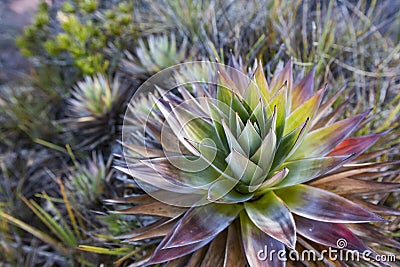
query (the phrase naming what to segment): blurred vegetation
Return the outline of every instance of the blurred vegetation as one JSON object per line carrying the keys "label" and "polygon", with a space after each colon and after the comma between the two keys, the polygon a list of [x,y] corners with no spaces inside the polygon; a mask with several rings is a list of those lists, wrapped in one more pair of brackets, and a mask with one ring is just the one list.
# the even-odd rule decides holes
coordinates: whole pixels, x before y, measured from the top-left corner
{"label": "blurred vegetation", "polygon": [[[377,160],[399,160],[400,106],[400,5],[396,0],[372,1],[262,0],[237,1],[195,0],[137,0],[66,0],[56,1],[51,5],[41,2],[33,21],[16,41],[21,53],[30,59],[33,64],[30,77],[22,81],[14,81],[0,87],[0,246],[4,252],[0,256],[0,265],[11,266],[92,266],[115,263],[122,266],[128,258],[140,253],[145,247],[136,247],[137,244],[121,244],[115,237],[131,229],[146,224],[134,218],[109,213],[102,201],[136,192],[138,188],[125,188],[124,174],[111,170],[112,155],[121,156],[121,146],[117,141],[127,103],[135,90],[145,79],[161,69],[187,60],[216,59],[226,63],[231,55],[249,64],[259,58],[265,63],[268,79],[272,77],[271,71],[290,58],[294,59],[294,74],[301,74],[316,66],[316,86],[327,84],[331,94],[346,84],[346,89],[337,102],[346,101],[346,106],[334,105],[347,115],[373,108],[371,122],[360,130],[360,134],[391,130],[386,139],[375,144],[374,150],[387,149],[388,153]],[[400,220],[395,220],[387,227],[396,239],[400,237]],[[387,193],[386,201],[396,209],[400,200],[398,193]]]}

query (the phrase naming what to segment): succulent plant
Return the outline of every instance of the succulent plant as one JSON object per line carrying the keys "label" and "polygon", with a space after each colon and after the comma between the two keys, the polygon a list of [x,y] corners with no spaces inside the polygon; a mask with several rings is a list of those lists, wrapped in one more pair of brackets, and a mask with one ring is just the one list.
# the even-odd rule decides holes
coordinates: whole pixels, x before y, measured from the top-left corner
{"label": "succulent plant", "polygon": [[[387,167],[396,163],[360,163],[370,158],[371,154],[362,154],[386,132],[364,136],[351,137],[366,120],[369,111],[341,120],[336,120],[341,114],[340,109],[332,109],[332,105],[341,93],[343,88],[323,102],[327,86],[313,93],[314,69],[295,85],[292,76],[292,62],[290,62],[267,83],[261,63],[257,62],[248,76],[237,62],[231,61],[232,68],[217,64],[217,73],[210,84],[196,84],[192,93],[181,87],[168,91],[158,90],[161,97],[152,96],[153,101],[148,112],[138,110],[134,113],[138,127],[145,124],[144,132],[129,132],[124,141],[127,168],[121,166],[117,168],[134,177],[136,182],[146,191],[147,195],[133,196],[108,202],[135,206],[115,212],[123,214],[143,214],[163,217],[154,223],[122,236],[128,242],[163,237],[154,251],[142,260],[146,265],[168,262],[174,266],[227,266],[285,266],[276,256],[261,262],[256,253],[266,246],[277,251],[287,249],[301,251],[306,248],[318,249],[322,246],[341,248],[337,241],[343,239],[347,241],[347,249],[362,252],[370,249],[361,239],[367,236],[380,233],[369,222],[382,223],[386,220],[374,213],[398,215],[398,212],[355,197],[352,193],[376,193],[397,188],[398,183],[381,183],[368,177],[384,177],[393,173]],[[371,259],[377,255],[371,250]],[[400,247],[395,241],[392,246]]]}
{"label": "succulent plant", "polygon": [[80,145],[81,147],[92,148],[112,137],[115,133],[117,124],[121,110],[125,108],[124,104],[126,100],[123,96],[129,97],[131,93],[131,86],[123,80],[117,75],[111,80],[103,74],[99,74],[95,76],[86,76],[84,80],[77,83],[72,92],[72,97],[68,99],[69,111],[69,117],[63,121],[71,131],[78,133],[80,137],[84,137]]}
{"label": "succulent plant", "polygon": [[187,40],[183,39],[182,43],[178,47],[176,38],[174,34],[169,35],[151,35],[145,39],[139,39],[137,49],[136,47],[135,56],[128,51],[125,51],[126,59],[122,60],[122,70],[136,77],[145,78],[165,68],[181,62],[185,59],[187,59],[188,54],[187,47]]}

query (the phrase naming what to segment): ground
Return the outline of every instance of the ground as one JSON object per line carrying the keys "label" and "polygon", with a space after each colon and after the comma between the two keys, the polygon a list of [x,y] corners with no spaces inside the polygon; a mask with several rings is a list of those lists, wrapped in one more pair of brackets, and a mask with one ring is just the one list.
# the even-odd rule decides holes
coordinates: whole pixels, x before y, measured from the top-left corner
{"label": "ground", "polygon": [[21,55],[15,45],[15,37],[19,35],[22,31],[24,26],[30,23],[34,14],[36,7],[40,0],[0,0],[0,84],[2,84],[17,79],[21,79],[23,74],[24,74],[28,71],[29,67],[28,61]]}

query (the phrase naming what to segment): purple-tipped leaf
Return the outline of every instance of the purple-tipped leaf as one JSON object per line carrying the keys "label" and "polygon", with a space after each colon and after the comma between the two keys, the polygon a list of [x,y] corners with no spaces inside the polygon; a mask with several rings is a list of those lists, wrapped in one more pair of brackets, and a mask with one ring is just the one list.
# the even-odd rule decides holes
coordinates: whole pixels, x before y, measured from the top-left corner
{"label": "purple-tipped leaf", "polygon": [[361,121],[365,118],[368,113],[363,113],[353,117],[340,121],[332,125],[310,132],[304,139],[304,140],[300,146],[296,151],[290,158],[292,160],[303,158],[310,158],[320,156],[325,156],[341,142],[351,134],[357,127]]}
{"label": "purple-tipped leaf", "polygon": [[294,88],[292,94],[292,111],[296,109],[299,106],[313,96],[315,71],[317,69],[314,67]]}
{"label": "purple-tipped leaf", "polygon": [[385,132],[378,134],[374,134],[366,136],[349,138],[346,139],[336,146],[336,147],[328,154],[332,156],[343,155],[355,154],[357,155],[361,154],[370,147],[381,137],[387,133]]}
{"label": "purple-tipped leaf", "polygon": [[296,216],[295,219],[297,227],[297,232],[308,239],[320,244],[331,247],[336,248],[352,250],[363,252],[369,249],[361,240],[346,227],[343,225],[338,223],[334,223],[322,222],[305,218],[304,217]]}
{"label": "purple-tipped leaf", "polygon": [[173,234],[165,245],[169,248],[185,246],[215,237],[222,231],[229,226],[232,221],[238,216],[239,212],[243,209],[242,205],[234,204],[229,205],[212,203],[205,205],[192,208],[186,213],[179,222]]}
{"label": "purple-tipped leaf", "polygon": [[280,197],[293,213],[310,219],[328,222],[341,223],[353,223],[376,222],[381,222],[385,221],[384,219],[354,203],[340,196],[328,191],[305,185],[297,185],[283,189],[275,190],[276,194]]}
{"label": "purple-tipped leaf", "polygon": [[255,225],[261,230],[270,236],[283,243],[289,247],[294,249],[296,240],[296,231],[293,217],[290,211],[284,203],[272,192],[267,192],[258,200],[250,202],[245,202],[244,205],[248,216]]}
{"label": "purple-tipped leaf", "polygon": [[[240,220],[242,236],[242,241],[244,250],[248,263],[250,267],[282,267],[286,266],[286,262],[281,260],[277,256],[278,251],[285,251],[285,245],[274,238],[273,238],[262,231],[249,219],[245,212],[242,212],[240,216]],[[273,250],[277,251],[276,252],[273,257],[269,257],[269,252]]]}

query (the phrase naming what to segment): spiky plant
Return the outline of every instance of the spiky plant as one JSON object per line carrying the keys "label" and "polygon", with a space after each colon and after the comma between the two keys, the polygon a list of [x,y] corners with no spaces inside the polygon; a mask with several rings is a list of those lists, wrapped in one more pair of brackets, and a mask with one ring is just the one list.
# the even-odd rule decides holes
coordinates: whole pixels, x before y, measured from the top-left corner
{"label": "spiky plant", "polygon": [[165,68],[179,63],[188,58],[188,53],[187,40],[183,39],[179,46],[177,44],[177,40],[174,34],[169,35],[151,35],[144,40],[140,38],[138,46],[135,51],[135,56],[128,51],[125,51],[126,59],[122,60],[122,71],[123,71],[140,78],[146,78],[155,73]]}
{"label": "spiky plant", "polygon": [[[127,168],[117,167],[134,177],[136,182],[149,194],[111,201],[115,203],[138,204],[116,213],[153,215],[163,217],[154,223],[122,236],[127,242],[164,237],[155,249],[142,261],[148,265],[166,262],[178,266],[282,266],[286,263],[279,260],[276,255],[263,261],[257,258],[257,253],[266,246],[271,250],[297,250],[312,249],[319,250],[324,247],[344,248],[337,241],[343,239],[347,240],[347,249],[362,252],[370,249],[361,239],[379,236],[379,240],[371,240],[398,249],[400,244],[382,234],[368,222],[382,223],[386,220],[374,213],[398,216],[399,212],[378,205],[365,195],[395,190],[400,184],[378,181],[390,181],[389,176],[399,171],[390,171],[390,166],[397,163],[360,163],[381,154],[362,154],[386,132],[356,137],[351,137],[365,121],[369,111],[337,121],[341,109],[332,109],[332,105],[343,90],[339,90],[327,100],[323,101],[327,88],[313,92],[314,70],[309,73],[295,86],[292,76],[292,62],[290,62],[267,83],[261,63],[257,63],[249,76],[244,74],[237,62],[231,62],[235,68],[226,69],[218,65],[218,75],[211,80],[219,85],[194,84],[195,91],[191,93],[182,87],[167,92],[159,90],[162,95],[158,100],[155,96],[151,112],[140,115],[140,110],[134,113],[138,125],[145,123],[144,132],[128,132],[124,141]],[[370,258],[375,259],[376,255],[371,249]],[[325,258],[325,264],[333,259]]]}
{"label": "spiky plant", "polygon": [[80,203],[88,207],[96,206],[98,204],[100,196],[101,196],[105,189],[106,183],[110,182],[110,179],[113,174],[113,170],[111,169],[112,157],[111,157],[105,162],[101,153],[92,152],[92,158],[87,160],[86,164],[82,164],[76,163],[75,169],[71,173],[67,184],[67,188],[69,195],[74,196],[77,203]]}
{"label": "spiky plant", "polygon": [[84,80],[77,83],[72,92],[72,96],[67,100],[69,107],[69,118],[62,121],[68,126],[67,130],[71,130],[77,134],[78,139],[80,139],[80,147],[91,149],[111,138],[115,134],[120,114],[125,107],[126,98],[121,96],[128,96],[132,93],[131,87],[128,83],[124,81],[117,75],[112,79],[107,78],[104,74],[99,74],[95,76],[87,76]]}

